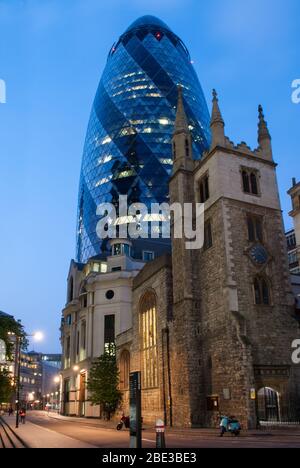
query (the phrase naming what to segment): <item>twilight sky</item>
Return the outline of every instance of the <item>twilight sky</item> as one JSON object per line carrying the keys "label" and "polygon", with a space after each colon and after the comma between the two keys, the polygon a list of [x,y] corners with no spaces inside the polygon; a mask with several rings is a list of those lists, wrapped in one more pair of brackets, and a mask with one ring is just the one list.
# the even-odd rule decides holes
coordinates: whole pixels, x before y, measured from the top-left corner
{"label": "twilight sky", "polygon": [[299,157],[299,130],[300,106],[292,103],[291,81],[300,78],[300,1],[294,0],[209,0],[109,0],[0,0],[0,79],[5,80],[7,88],[7,104],[0,104],[0,214],[1,218],[0,241],[0,309],[22,320],[29,334],[37,329],[45,332],[45,341],[34,348],[46,352],[60,352],[58,332],[61,310],[65,303],[67,274],[70,260],[75,255],[75,233],[78,183],[83,145],[91,106],[109,49],[121,33],[139,16],[150,14],[160,17],[181,37],[189,49],[206,96],[209,102],[213,86],[218,90],[228,136],[236,142],[245,141],[252,147],[257,146],[257,105],[262,103],[273,139],[274,156],[278,165],[278,176],[283,210],[287,229],[292,224],[287,214],[291,206],[286,191],[290,188],[292,176],[300,180]]}

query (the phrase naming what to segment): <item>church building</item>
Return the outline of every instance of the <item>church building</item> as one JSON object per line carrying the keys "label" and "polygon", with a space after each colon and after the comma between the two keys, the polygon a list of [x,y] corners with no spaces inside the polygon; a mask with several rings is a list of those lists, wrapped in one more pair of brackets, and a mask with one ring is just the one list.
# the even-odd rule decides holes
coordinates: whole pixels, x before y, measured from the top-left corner
{"label": "church building", "polygon": [[[86,385],[93,360],[115,345],[123,401],[118,413],[129,414],[129,377],[131,372],[141,372],[142,400],[142,414],[145,422],[153,426],[157,418],[163,419],[166,425],[178,427],[215,427],[220,414],[233,415],[241,421],[244,428],[255,428],[259,422],[300,421],[300,367],[292,363],[292,344],[300,335],[288,263],[286,242],[270,134],[261,105],[259,109],[258,147],[252,151],[245,142],[235,145],[225,134],[225,124],[220,110],[217,93],[213,91],[213,106],[210,124],[212,139],[209,149],[200,160],[193,153],[192,137],[185,109],[184,89],[179,87],[177,113],[172,144],[173,154],[173,172],[169,182],[170,202],[183,206],[187,203],[204,205],[204,242],[202,248],[191,250],[186,248],[187,239],[172,235],[170,252],[133,258],[131,240],[110,240],[111,253],[92,257],[85,263],[71,263],[68,281],[68,300],[63,312],[61,341],[63,349],[62,398],[61,413],[68,415],[99,417],[102,409],[91,405]],[[295,182],[291,192],[296,229],[299,235],[299,185]],[[176,228],[171,221],[171,233]]]}
{"label": "church building", "polygon": [[[140,371],[142,386],[142,412],[144,421],[151,423],[161,417],[167,425],[185,427],[215,427],[219,414],[235,415],[242,423],[244,428],[255,428],[260,420],[274,422],[300,420],[300,368],[292,363],[292,342],[300,336],[288,266],[286,242],[270,134],[261,105],[259,109],[258,148],[252,151],[245,142],[235,145],[224,133],[225,124],[220,110],[217,93],[213,91],[213,107],[211,121],[212,144],[199,162],[193,158],[192,141],[184,106],[183,90],[179,87],[179,96],[173,143],[173,172],[170,182],[170,203],[203,203],[205,208],[204,247],[198,250],[186,250],[186,239],[172,238],[172,253],[160,257],[145,266],[132,280],[132,326],[116,336],[117,354],[120,371],[120,387],[123,393],[122,412],[129,413],[129,372]],[[299,199],[295,197],[294,212],[298,210]]]}

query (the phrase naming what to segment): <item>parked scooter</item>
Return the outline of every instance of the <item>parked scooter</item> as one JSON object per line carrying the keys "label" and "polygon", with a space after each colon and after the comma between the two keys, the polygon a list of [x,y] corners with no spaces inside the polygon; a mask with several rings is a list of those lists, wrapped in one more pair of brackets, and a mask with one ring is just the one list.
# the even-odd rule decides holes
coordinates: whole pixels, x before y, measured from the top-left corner
{"label": "parked scooter", "polygon": [[238,420],[234,419],[229,419],[228,426],[228,432],[237,437],[240,435],[241,429],[242,429],[240,424]]}
{"label": "parked scooter", "polygon": [[232,417],[229,418],[225,416],[220,417],[221,421],[220,426],[221,430],[220,437],[224,437],[222,436],[227,432],[237,437],[239,436],[242,428],[238,420],[232,416]]}
{"label": "parked scooter", "polygon": [[129,416],[125,417],[127,416],[123,415],[120,421],[117,426],[117,430],[120,431],[121,429],[122,431],[124,424],[126,429],[130,428],[130,420]]}

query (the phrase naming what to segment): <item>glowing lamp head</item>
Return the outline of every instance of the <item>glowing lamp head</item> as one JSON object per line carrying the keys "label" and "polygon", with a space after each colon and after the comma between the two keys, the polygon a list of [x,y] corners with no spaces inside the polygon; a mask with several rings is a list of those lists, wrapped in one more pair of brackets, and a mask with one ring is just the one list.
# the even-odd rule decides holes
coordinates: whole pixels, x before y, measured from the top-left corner
{"label": "glowing lamp head", "polygon": [[43,340],[44,338],[44,336],[42,332],[35,332],[33,335],[34,340],[39,342]]}

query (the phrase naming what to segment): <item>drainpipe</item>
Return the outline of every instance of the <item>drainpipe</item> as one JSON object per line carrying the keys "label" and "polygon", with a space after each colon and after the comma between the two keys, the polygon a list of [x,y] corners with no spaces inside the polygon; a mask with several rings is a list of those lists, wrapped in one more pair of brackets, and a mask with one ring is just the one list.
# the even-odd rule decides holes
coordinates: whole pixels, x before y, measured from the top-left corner
{"label": "drainpipe", "polygon": [[[162,330],[162,333],[166,335],[167,355],[167,364],[168,384],[168,391],[169,411],[170,428],[171,427],[173,426],[173,410],[172,393],[171,374],[170,353],[170,346],[169,329],[167,326],[166,328]],[[164,399],[165,397],[165,392],[164,394]]]}
{"label": "drainpipe", "polygon": [[168,422],[167,414],[166,399],[166,388],[165,369],[165,358],[164,339],[164,335],[165,329],[162,329],[162,355],[163,363],[162,368],[163,374],[162,379],[163,377],[163,397],[164,417],[164,425],[167,426]]}

